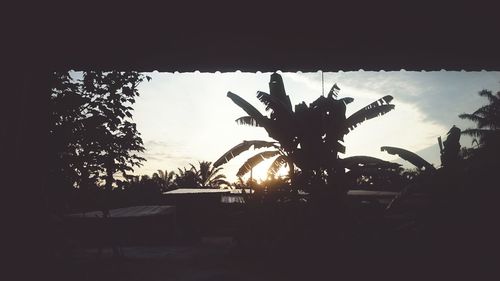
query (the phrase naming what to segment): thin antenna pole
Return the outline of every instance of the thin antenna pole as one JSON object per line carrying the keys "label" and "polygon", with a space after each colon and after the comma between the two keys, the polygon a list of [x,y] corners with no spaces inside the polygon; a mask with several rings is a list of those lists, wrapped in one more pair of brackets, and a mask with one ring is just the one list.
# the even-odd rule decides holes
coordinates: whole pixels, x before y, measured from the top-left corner
{"label": "thin antenna pole", "polygon": [[324,97],[324,77],[323,72],[321,69],[321,73],[322,85],[322,94]]}

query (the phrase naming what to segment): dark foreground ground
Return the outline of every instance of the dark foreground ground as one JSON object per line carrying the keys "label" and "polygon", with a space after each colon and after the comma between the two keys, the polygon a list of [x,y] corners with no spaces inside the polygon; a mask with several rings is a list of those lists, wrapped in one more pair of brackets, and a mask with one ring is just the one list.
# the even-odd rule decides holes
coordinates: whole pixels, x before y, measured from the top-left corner
{"label": "dark foreground ground", "polygon": [[347,279],[364,280],[481,280],[485,277],[497,276],[500,258],[493,245],[489,246],[478,240],[468,241],[465,245],[462,241],[450,239],[444,244],[433,243],[426,239],[404,237],[385,239],[372,239],[368,241],[357,241],[355,246],[352,239],[338,240],[326,244],[324,238],[301,245],[289,245],[283,248],[270,246],[243,246],[232,237],[224,236],[206,236],[197,241],[179,242],[168,245],[121,247],[122,257],[115,257],[111,248],[104,248],[100,257],[96,248],[75,248],[70,255],[53,257],[49,271],[49,278],[42,280],[101,280],[105,281],[118,280],[122,281],[135,280],[317,280],[343,280]]}
{"label": "dark foreground ground", "polygon": [[[124,257],[114,258],[110,249],[104,250],[101,257],[96,259],[96,249],[79,250],[71,259],[60,260],[55,264],[52,280],[139,280],[325,280],[351,278],[361,280],[410,280],[414,279],[427,280],[448,280],[455,278],[472,280],[482,276],[490,276],[495,273],[494,269],[499,264],[468,264],[469,268],[464,268],[464,263],[451,263],[447,260],[436,258],[418,260],[403,254],[388,262],[384,260],[376,260],[377,255],[368,254],[367,258],[358,257],[358,261],[353,260],[353,256],[347,257],[345,261],[340,262],[334,258],[335,254],[331,253],[330,260],[325,253],[315,255],[297,256],[298,260],[292,261],[282,256],[274,259],[264,253],[257,256],[243,256],[232,239],[228,237],[203,238],[198,244],[186,245],[146,247],[122,247]],[[476,261],[484,260],[480,257],[475,257]]]}
{"label": "dark foreground ground", "polygon": [[104,250],[101,257],[97,259],[97,249],[81,249],[74,253],[72,259],[59,260],[61,271],[57,272],[61,279],[74,280],[204,280],[262,280],[262,274],[259,275],[258,271],[251,270],[251,267],[237,261],[234,241],[230,237],[206,238],[199,242],[188,245],[153,246],[145,247],[122,247],[123,257],[115,258],[110,248]]}
{"label": "dark foreground ground", "polygon": [[[56,251],[45,261],[47,276],[38,280],[101,280],[105,281],[120,280],[279,280],[453,280],[497,280],[500,269],[500,233],[497,227],[495,208],[485,208],[480,212],[471,212],[463,207],[454,209],[447,205],[438,212],[425,207],[423,213],[401,209],[395,213],[386,212],[383,205],[362,204],[353,206],[347,220],[334,220],[334,214],[319,218],[314,214],[307,217],[295,216],[290,221],[280,214],[280,210],[258,208],[249,216],[245,216],[234,210],[222,210],[212,222],[209,216],[200,217],[204,212],[197,209],[195,221],[179,212],[178,222],[179,230],[177,235],[163,243],[138,246],[121,245],[122,256],[117,257],[107,244],[99,257],[97,247],[68,242],[70,252]],[[195,231],[199,234],[195,237],[185,238],[189,232]],[[142,228],[137,228],[148,237],[153,233]],[[290,214],[289,209],[283,209],[283,214]],[[221,220],[221,214],[231,214],[225,217]]]}

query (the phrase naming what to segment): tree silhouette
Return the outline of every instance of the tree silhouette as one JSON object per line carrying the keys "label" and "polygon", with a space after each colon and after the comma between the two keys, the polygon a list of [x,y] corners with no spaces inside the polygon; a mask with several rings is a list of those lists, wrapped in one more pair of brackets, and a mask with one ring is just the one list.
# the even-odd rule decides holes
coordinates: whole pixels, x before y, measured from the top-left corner
{"label": "tree silhouette", "polygon": [[162,170],[158,170],[158,180],[161,187],[162,191],[166,191],[174,187],[174,184],[175,172],[173,171],[168,172],[167,170],[163,171]]}
{"label": "tree silhouette", "polygon": [[479,96],[487,98],[488,103],[470,114],[465,113],[459,115],[460,118],[472,121],[476,123],[476,128],[468,128],[461,133],[473,137],[473,144],[476,143],[476,146],[472,148],[466,148],[461,151],[462,155],[467,158],[467,165],[472,173],[474,173],[474,177],[477,183],[481,183],[482,186],[498,186],[497,179],[498,169],[500,162],[498,156],[500,153],[500,90],[495,94],[488,90],[483,90],[479,92]]}
{"label": "tree silhouette", "polygon": [[50,111],[51,121],[49,135],[51,143],[50,178],[57,189],[67,185],[82,188],[93,186],[104,181],[106,190],[110,191],[115,181],[114,174],[120,172],[125,175],[132,170],[134,166],[140,166],[145,159],[136,154],[144,150],[143,143],[135,124],[132,120],[132,105],[138,95],[137,87],[146,77],[136,72],[104,72],[88,71],[83,73],[82,79],[75,80],[69,73],[54,73],[52,78],[52,92],[50,98]]}
{"label": "tree silhouette", "polygon": [[198,167],[190,163],[190,169],[183,168],[179,168],[177,173],[174,177],[173,182],[176,187],[193,188],[193,187],[204,188],[219,188],[225,185],[230,186],[230,183],[225,180],[226,176],[220,173],[222,167],[217,168],[213,166],[211,162],[206,161],[202,161],[198,163]]}
{"label": "tree silhouette", "polygon": [[248,141],[234,147],[226,153],[213,164],[217,166],[222,165],[239,154],[246,149],[264,147],[274,147],[275,150],[262,152],[251,158],[245,163],[238,173],[240,176],[262,161],[267,158],[276,157],[270,172],[276,171],[281,165],[288,164],[289,168],[289,174],[293,175],[295,164],[302,172],[302,184],[309,184],[312,177],[324,179],[324,183],[332,184],[344,174],[344,168],[339,161],[338,153],[345,153],[345,147],[342,143],[344,136],[362,122],[384,114],[394,109],[394,105],[389,104],[393,96],[386,96],[359,110],[346,119],[345,113],[347,104],[351,103],[353,99],[348,97],[337,99],[339,87],[335,84],[328,93],[327,97],[321,96],[308,106],[303,102],[292,108],[291,101],[284,88],[282,77],[276,73],[272,73],[269,85],[270,94],[258,91],[256,96],[266,107],[266,111],[270,111],[270,116],[265,116],[249,103],[234,93],[228,92],[227,96],[249,115],[236,119],[237,124],[263,127],[271,138],[278,142]]}
{"label": "tree silhouette", "polygon": [[196,173],[191,169],[182,168],[178,168],[178,174],[177,172],[174,180],[175,186],[182,188],[188,188],[199,187],[199,181],[198,181]]}
{"label": "tree silhouette", "polygon": [[206,161],[198,162],[198,168],[191,164],[191,168],[196,176],[198,185],[203,188],[218,188],[222,185],[230,186],[230,183],[225,180],[226,176],[220,173],[223,167],[214,167],[211,162]]}
{"label": "tree silhouette", "polygon": [[500,90],[495,94],[488,90],[481,90],[479,95],[488,99],[489,104],[483,106],[470,114],[465,113],[458,115],[462,119],[469,120],[475,122],[477,126],[476,128],[468,128],[461,133],[477,138],[480,146],[498,147],[500,143]]}

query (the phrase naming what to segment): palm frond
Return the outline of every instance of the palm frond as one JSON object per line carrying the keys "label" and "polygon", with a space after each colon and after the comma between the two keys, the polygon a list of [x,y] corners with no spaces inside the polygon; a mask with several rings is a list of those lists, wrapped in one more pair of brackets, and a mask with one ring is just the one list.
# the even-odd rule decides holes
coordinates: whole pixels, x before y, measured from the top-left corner
{"label": "palm frond", "polygon": [[237,173],[237,177],[241,177],[247,173],[256,166],[266,159],[273,157],[279,154],[280,154],[280,152],[276,150],[274,151],[267,151],[261,152],[249,158],[240,168]]}
{"label": "palm frond", "polygon": [[268,170],[268,175],[272,177],[274,177],[281,167],[288,162],[288,157],[284,155],[280,155],[275,159],[271,165]]}
{"label": "palm frond", "polygon": [[489,136],[490,135],[495,131],[492,131],[494,130],[469,128],[462,131],[461,134],[465,135],[469,135],[469,136],[478,138],[482,139]]}
{"label": "palm frond", "polygon": [[346,119],[346,127],[350,130],[352,130],[360,124],[365,121],[376,117],[381,116],[389,112],[395,108],[395,106],[391,104],[386,104],[382,105],[374,106],[370,107],[366,107],[356,112],[350,116]]}
{"label": "palm frond", "polygon": [[197,168],[192,164],[190,162],[189,166],[190,164],[191,168],[190,170],[194,172],[195,174],[199,174],[199,172]]}
{"label": "palm frond", "polygon": [[486,97],[489,101],[491,103],[499,102],[500,100],[499,98],[492,93],[492,91],[488,90],[481,90],[478,94],[480,95],[478,96]]}
{"label": "palm frond", "polygon": [[476,110],[473,114],[476,114],[474,115],[480,114],[484,116],[488,114],[489,112],[490,114],[491,108],[491,104],[487,104],[489,105],[485,105]]}
{"label": "palm frond", "polygon": [[219,174],[217,175],[210,180],[215,181],[223,179],[226,179],[226,176],[223,174]]}
{"label": "palm frond", "polygon": [[205,182],[209,182],[221,176],[224,178],[225,178],[225,175],[221,174],[219,174],[222,170],[224,168],[220,167],[213,167],[207,171],[205,177]]}
{"label": "palm frond", "polygon": [[385,151],[390,154],[393,155],[397,155],[404,160],[405,160],[409,162],[420,169],[431,170],[435,170],[434,166],[422,158],[418,155],[412,152],[405,149],[400,148],[396,147],[385,146],[381,147],[381,151]]}
{"label": "palm frond", "polygon": [[485,118],[480,116],[476,113],[470,114],[464,113],[459,115],[459,118],[467,120],[474,122],[476,122],[479,128],[481,128],[487,126],[490,122]]}
{"label": "palm frond", "polygon": [[267,147],[275,147],[276,143],[275,142],[271,142],[258,140],[253,140],[249,141],[244,141],[241,143],[235,146],[225,153],[217,160],[214,162],[213,166],[216,167],[226,163],[243,152],[250,149],[252,146],[255,149]]}
{"label": "palm frond", "polygon": [[165,173],[161,170],[159,169],[157,170],[159,175],[161,179],[165,179]]}
{"label": "palm frond", "polygon": [[218,187],[219,189],[221,185],[223,185],[230,186],[231,184],[227,181],[223,179],[219,179],[217,180],[211,181],[210,186],[210,187],[214,188]]}
{"label": "palm frond", "polygon": [[257,127],[262,127],[257,121],[256,119],[250,116],[244,116],[235,120],[236,123],[240,125],[245,125]]}

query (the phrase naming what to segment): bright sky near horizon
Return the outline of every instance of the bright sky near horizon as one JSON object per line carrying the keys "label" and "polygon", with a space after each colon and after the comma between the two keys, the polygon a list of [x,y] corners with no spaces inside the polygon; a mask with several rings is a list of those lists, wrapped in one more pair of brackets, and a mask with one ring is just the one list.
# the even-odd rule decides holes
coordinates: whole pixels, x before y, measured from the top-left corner
{"label": "bright sky near horizon", "polygon": [[[134,107],[134,119],[145,143],[146,151],[143,155],[147,160],[142,167],[134,169],[137,175],[150,175],[160,169],[169,171],[195,164],[199,161],[214,161],[233,146],[245,140],[264,139],[270,140],[263,128],[249,127],[236,124],[234,120],[247,114],[225,96],[228,91],[238,94],[264,113],[264,107],[255,96],[257,91],[269,92],[270,73],[155,73],[146,73],[153,78],[150,82],[143,82],[139,88],[140,95]],[[445,137],[452,124],[464,129],[475,125],[458,118],[458,113],[470,113],[486,103],[486,99],[478,96],[478,90],[489,89],[495,92],[500,89],[500,72],[450,72],[446,71],[432,72],[373,72],[358,71],[352,72],[324,73],[324,88],[326,94],[335,82],[341,88],[339,97],[352,97],[355,101],[347,106],[347,116],[388,93],[394,97],[395,109],[383,116],[365,122],[345,136],[346,156],[367,155],[395,161],[395,156],[380,151],[381,146],[396,146],[416,152],[437,167],[440,165],[437,136]],[[308,104],[322,95],[321,72],[309,73],[282,73],[286,92],[294,105],[304,101]],[[257,152],[251,151],[242,154],[224,166],[224,172],[230,181],[236,180],[236,172],[243,162]],[[254,177],[264,177],[263,171],[269,166],[269,162],[263,164],[261,169],[254,173]],[[462,138],[462,146],[470,146],[470,139]]]}

